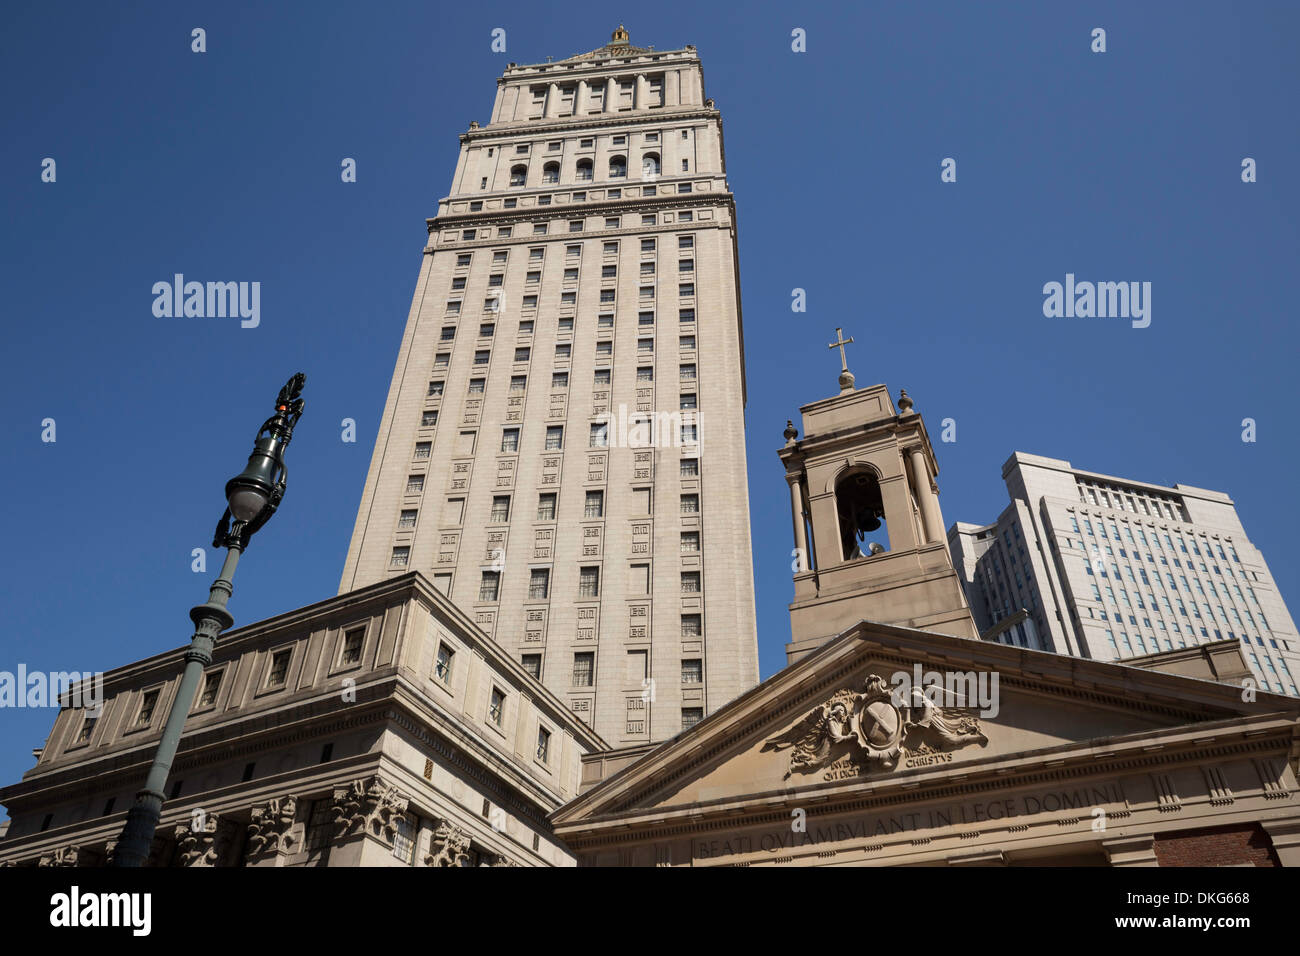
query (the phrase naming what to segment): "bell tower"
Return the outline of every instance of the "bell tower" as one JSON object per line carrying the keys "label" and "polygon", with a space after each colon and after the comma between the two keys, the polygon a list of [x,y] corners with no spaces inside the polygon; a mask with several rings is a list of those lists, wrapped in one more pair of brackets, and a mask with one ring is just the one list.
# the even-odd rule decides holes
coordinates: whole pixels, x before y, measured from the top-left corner
{"label": "bell tower", "polygon": [[938,468],[924,423],[904,389],[895,408],[885,384],[856,389],[843,349],[854,341],[837,329],[837,341],[829,344],[841,352],[840,393],[800,407],[804,437],[788,422],[785,445],[779,452],[790,488],[797,564],[794,601],[790,605],[792,640],[786,647],[790,663],[862,619],[978,639],[978,633],[947,546],[935,479]]}

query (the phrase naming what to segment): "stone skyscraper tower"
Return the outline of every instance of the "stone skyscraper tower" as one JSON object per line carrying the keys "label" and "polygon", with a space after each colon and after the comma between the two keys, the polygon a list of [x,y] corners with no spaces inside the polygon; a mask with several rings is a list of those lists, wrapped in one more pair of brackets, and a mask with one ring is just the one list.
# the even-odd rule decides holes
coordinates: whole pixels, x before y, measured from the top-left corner
{"label": "stone skyscraper tower", "polygon": [[704,96],[701,64],[694,47],[665,51],[632,47],[622,26],[603,48],[556,62],[509,66],[499,81],[490,123],[463,132],[450,195],[439,201],[379,430],[340,587],[341,593],[417,569],[428,576],[484,630],[616,747],[668,738],[757,683],[758,669],[744,438],[745,381],[734,198],[726,182],[720,114]]}

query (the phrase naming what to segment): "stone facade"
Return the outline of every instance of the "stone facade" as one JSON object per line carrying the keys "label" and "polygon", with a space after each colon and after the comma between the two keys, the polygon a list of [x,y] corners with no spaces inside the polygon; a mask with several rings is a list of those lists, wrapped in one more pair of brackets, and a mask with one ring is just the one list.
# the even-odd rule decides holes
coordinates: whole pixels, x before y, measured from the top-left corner
{"label": "stone facade", "polygon": [[[1136,659],[1133,667],[979,640],[942,541],[933,455],[918,417],[904,393],[897,414],[883,385],[857,390],[845,365],[838,397],[803,406],[804,440],[790,424],[781,454],[792,493],[795,546],[813,553],[813,568],[795,571],[790,665],[690,730],[655,748],[628,748],[584,756],[583,795],[551,815],[557,832],[589,866],[1121,866],[1300,865],[1296,735],[1300,728],[1300,700],[1242,687],[1247,670],[1236,642],[1226,641]],[[825,641],[817,638],[844,619],[855,621]]]}
{"label": "stone facade", "polygon": [[1068,461],[1016,453],[1002,467],[1011,502],[993,525],[954,524],[947,532],[953,563],[959,569],[981,634],[987,639],[1102,660],[1120,660],[1226,640],[1241,641],[1244,655],[1263,689],[1295,695],[1300,674],[1300,635],[1262,555],[1248,539],[1231,499],[1223,493],[1181,485],[1166,487],[1074,469]]}
{"label": "stone facade", "polygon": [[693,47],[660,52],[631,46],[621,29],[606,47],[564,61],[508,67],[499,81],[490,123],[463,132],[451,191],[428,222],[429,236],[339,588],[343,593],[417,568],[604,737],[621,746],[664,739],[757,682],[758,668],[747,491],[744,426],[745,383],[734,199],[726,179],[720,114],[704,96],[700,60]]}
{"label": "stone facade", "polygon": [[[573,858],[552,833],[545,816],[577,794],[580,756],[608,746],[420,575],[411,573],[223,635],[190,713],[168,785],[170,791],[150,862],[151,866],[570,865]],[[176,650],[106,673],[103,710],[86,735],[87,714],[71,707],[60,712],[35,768],[0,792],[12,822],[0,846],[0,864],[54,866],[108,864],[126,814],[146,772],[180,678],[182,651]]]}

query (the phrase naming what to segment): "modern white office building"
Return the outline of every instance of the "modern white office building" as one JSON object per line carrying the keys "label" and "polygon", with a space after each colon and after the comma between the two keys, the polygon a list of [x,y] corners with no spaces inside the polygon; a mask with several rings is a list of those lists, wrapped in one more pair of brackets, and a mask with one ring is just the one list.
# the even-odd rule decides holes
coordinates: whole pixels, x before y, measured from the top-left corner
{"label": "modern white office building", "polygon": [[1101,660],[1124,659],[1226,639],[1241,640],[1243,654],[1265,690],[1296,695],[1300,672],[1300,636],[1263,556],[1249,539],[1227,494],[1178,484],[1170,487],[1079,470],[1066,461],[1016,452],[1002,467],[1011,502],[991,525],[957,523],[947,532],[954,565],[963,579],[972,611],[984,639]]}

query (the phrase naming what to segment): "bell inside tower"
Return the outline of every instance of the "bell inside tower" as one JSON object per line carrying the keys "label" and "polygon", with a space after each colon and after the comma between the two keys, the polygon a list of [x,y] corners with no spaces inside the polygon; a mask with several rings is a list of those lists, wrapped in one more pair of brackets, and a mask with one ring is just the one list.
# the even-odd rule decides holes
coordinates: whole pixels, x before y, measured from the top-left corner
{"label": "bell inside tower", "polygon": [[845,474],[836,482],[835,492],[843,559],[849,561],[884,552],[887,548],[888,536],[884,521],[884,509],[881,491],[877,477],[871,471],[858,469]]}

